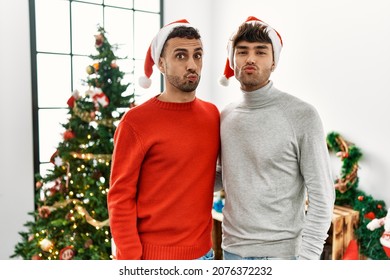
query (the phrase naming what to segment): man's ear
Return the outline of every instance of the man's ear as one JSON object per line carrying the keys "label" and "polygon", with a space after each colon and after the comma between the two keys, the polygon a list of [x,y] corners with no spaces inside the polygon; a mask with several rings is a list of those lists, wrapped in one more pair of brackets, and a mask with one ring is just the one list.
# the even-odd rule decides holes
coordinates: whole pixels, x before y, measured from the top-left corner
{"label": "man's ear", "polygon": [[164,62],[162,58],[160,56],[158,64],[158,69],[162,72],[160,73],[164,73],[164,68],[165,70],[164,66]]}

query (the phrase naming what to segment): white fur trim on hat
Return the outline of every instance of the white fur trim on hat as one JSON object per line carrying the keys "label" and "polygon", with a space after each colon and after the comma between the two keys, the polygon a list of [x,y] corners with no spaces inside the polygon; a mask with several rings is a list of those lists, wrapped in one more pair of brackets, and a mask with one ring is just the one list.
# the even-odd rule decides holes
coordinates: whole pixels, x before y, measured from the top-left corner
{"label": "white fur trim on hat", "polygon": [[139,76],[139,84],[141,87],[146,89],[150,87],[152,83],[152,80],[149,78],[145,76],[141,76],[140,78]]}
{"label": "white fur trim on hat", "polygon": [[229,79],[224,75],[222,75],[219,80],[219,83],[223,86],[228,86],[229,84]]}

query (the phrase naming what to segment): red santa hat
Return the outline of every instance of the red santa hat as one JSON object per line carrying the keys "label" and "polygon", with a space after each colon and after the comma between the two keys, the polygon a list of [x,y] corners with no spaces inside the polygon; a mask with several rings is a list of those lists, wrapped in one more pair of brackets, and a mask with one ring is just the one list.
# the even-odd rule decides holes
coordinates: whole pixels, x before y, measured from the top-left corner
{"label": "red santa hat", "polygon": [[163,47],[168,36],[175,27],[182,26],[194,27],[185,19],[181,19],[170,23],[166,25],[162,28],[160,30],[157,34],[153,39],[147,51],[144,64],[144,76],[139,77],[139,85],[144,88],[150,88],[152,81],[150,78],[153,72],[153,65],[157,64],[159,60],[161,53]]}
{"label": "red santa hat", "polygon": [[[245,22],[245,24],[252,24],[259,23],[264,26],[266,26],[266,30],[271,40],[273,49],[274,65],[277,66],[279,60],[280,54],[283,44],[282,39],[279,33],[274,29],[266,23],[253,16],[249,16]],[[234,67],[233,62],[234,56],[233,43],[232,39],[236,34],[238,30],[236,30],[231,36],[228,43],[227,50],[228,56],[225,67],[223,76],[221,77],[219,81],[221,85],[226,86],[229,84],[229,78],[234,76]]]}

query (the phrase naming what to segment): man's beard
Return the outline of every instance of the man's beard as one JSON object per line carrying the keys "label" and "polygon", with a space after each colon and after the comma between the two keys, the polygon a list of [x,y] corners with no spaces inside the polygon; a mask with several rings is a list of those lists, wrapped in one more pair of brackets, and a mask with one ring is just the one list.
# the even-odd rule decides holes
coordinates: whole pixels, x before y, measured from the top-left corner
{"label": "man's beard", "polygon": [[191,92],[195,91],[199,84],[200,80],[200,76],[197,77],[199,77],[197,81],[196,82],[192,82],[186,81],[188,82],[182,82],[182,80],[178,77],[176,76],[166,75],[167,81],[172,85],[178,89],[184,92]]}
{"label": "man's beard", "polygon": [[241,84],[245,86],[247,88],[257,88],[265,85],[269,79],[271,72],[270,68],[269,70],[263,70],[262,72],[255,75],[247,75],[242,72],[238,72],[241,73],[237,77]]}

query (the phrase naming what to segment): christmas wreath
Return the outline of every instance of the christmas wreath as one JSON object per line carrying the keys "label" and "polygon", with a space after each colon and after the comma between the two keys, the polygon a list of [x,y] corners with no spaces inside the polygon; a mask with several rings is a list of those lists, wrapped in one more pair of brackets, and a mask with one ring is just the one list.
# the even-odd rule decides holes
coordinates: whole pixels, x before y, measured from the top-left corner
{"label": "christmas wreath", "polygon": [[384,233],[383,227],[379,227],[375,229],[369,229],[367,226],[372,220],[386,216],[387,210],[384,200],[375,200],[372,196],[367,194],[358,188],[359,180],[358,174],[359,162],[362,156],[361,150],[352,143],[347,141],[337,132],[331,132],[326,137],[329,152],[333,152],[341,159],[342,163],[341,169],[339,177],[335,180],[336,198],[335,204],[349,207],[355,210],[359,211],[359,222],[355,231],[355,235],[359,246],[360,253],[370,259],[377,260],[385,260],[390,259],[387,255],[380,241]]}

